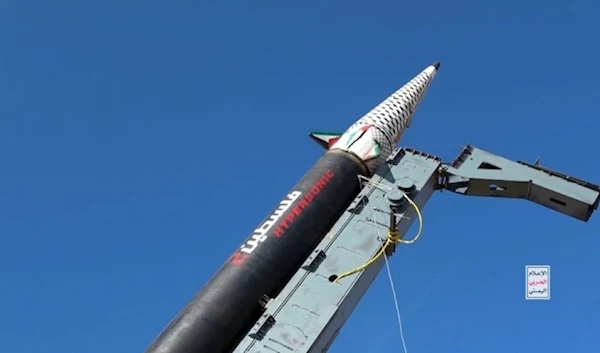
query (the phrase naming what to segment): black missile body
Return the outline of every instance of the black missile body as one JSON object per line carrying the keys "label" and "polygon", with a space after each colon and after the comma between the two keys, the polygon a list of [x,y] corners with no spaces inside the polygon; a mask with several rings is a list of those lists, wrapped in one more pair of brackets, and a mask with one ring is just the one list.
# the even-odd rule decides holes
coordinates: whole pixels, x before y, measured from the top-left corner
{"label": "black missile body", "polygon": [[371,177],[390,155],[410,122],[416,108],[439,67],[437,62],[427,68],[348,128],[344,134],[314,133],[310,136],[328,150],[302,178],[273,211],[162,332],[147,349],[144,353],[230,353],[249,331],[262,314],[267,300],[276,297],[335,223],[341,216],[360,190],[359,175]]}
{"label": "black missile body", "polygon": [[[263,296],[274,299],[358,194],[360,187],[358,175],[366,175],[366,169],[358,159],[343,151],[334,150],[326,152],[288,194],[288,200],[281,203],[287,207],[283,213],[281,205],[268,216],[258,228],[266,229],[265,223],[271,227],[265,232],[254,232],[243,245],[250,253],[238,249],[147,349],[145,353],[225,353],[233,350],[263,312]],[[271,221],[278,212],[279,216],[275,222]],[[264,237],[262,242],[254,240]]]}

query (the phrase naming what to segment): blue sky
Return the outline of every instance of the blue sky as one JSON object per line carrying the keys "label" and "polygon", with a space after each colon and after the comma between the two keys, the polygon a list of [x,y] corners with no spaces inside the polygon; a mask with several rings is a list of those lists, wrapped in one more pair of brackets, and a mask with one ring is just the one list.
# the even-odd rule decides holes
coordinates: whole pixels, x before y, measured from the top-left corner
{"label": "blue sky", "polygon": [[[390,1],[211,1],[151,1],[53,2],[8,0],[0,3],[0,155],[0,279],[0,328],[3,353],[70,353],[141,352],[323,152],[306,136],[310,130],[342,130],[436,59],[443,64],[402,143],[452,161],[466,143],[511,158],[532,161],[540,155],[543,165],[594,182],[600,182],[597,157],[600,47],[596,43],[598,5],[591,1],[442,1],[412,2]],[[600,299],[597,282],[600,227],[595,217],[587,224],[524,201],[470,198],[437,193],[425,209],[425,233],[416,245],[404,248],[391,260],[409,352],[585,352],[598,345],[593,332],[600,332]],[[387,276],[383,272],[349,321],[330,353],[402,352]],[[524,265],[539,263],[552,265],[552,299],[546,303],[524,301]]]}

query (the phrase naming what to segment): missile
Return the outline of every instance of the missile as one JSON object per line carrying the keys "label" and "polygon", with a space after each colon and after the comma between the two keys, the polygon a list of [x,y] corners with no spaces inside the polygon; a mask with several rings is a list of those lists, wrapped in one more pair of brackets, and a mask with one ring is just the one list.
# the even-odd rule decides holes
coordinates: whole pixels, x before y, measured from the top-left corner
{"label": "missile", "polygon": [[269,300],[275,298],[347,208],[360,191],[359,175],[370,178],[389,156],[410,124],[414,113],[439,68],[440,63],[436,61],[353,124],[342,134],[313,132],[309,136],[327,151],[279,203],[191,300],[148,347],[144,353],[230,353],[258,320]]}

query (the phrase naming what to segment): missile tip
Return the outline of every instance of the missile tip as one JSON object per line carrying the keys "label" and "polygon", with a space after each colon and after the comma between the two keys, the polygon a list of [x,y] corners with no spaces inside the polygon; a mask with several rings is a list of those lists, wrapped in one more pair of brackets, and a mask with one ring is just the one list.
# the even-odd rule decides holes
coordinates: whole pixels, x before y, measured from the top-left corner
{"label": "missile tip", "polygon": [[439,61],[435,61],[431,66],[432,66],[437,70],[439,70],[440,64],[440,62]]}

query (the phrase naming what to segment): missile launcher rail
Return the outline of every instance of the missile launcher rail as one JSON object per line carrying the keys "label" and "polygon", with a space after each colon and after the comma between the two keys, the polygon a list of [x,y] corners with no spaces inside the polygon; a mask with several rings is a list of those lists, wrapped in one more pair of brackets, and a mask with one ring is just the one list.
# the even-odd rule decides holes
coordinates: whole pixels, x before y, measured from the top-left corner
{"label": "missile launcher rail", "polygon": [[[540,166],[536,163],[514,162],[468,145],[453,163],[444,165],[438,157],[409,148],[396,149],[371,179],[365,183],[360,193],[286,286],[276,298],[265,298],[265,312],[235,349],[235,353],[319,353],[327,351],[345,323],[384,265],[384,259],[380,258],[362,271],[337,281],[331,275],[362,265],[377,254],[386,240],[389,229],[396,227],[400,234],[405,234],[417,217],[415,210],[408,202],[403,202],[403,194],[408,195],[421,210],[435,191],[445,189],[464,195],[515,198],[523,198],[583,221],[588,221],[600,202],[600,187]],[[398,217],[390,217],[392,207]]]}

